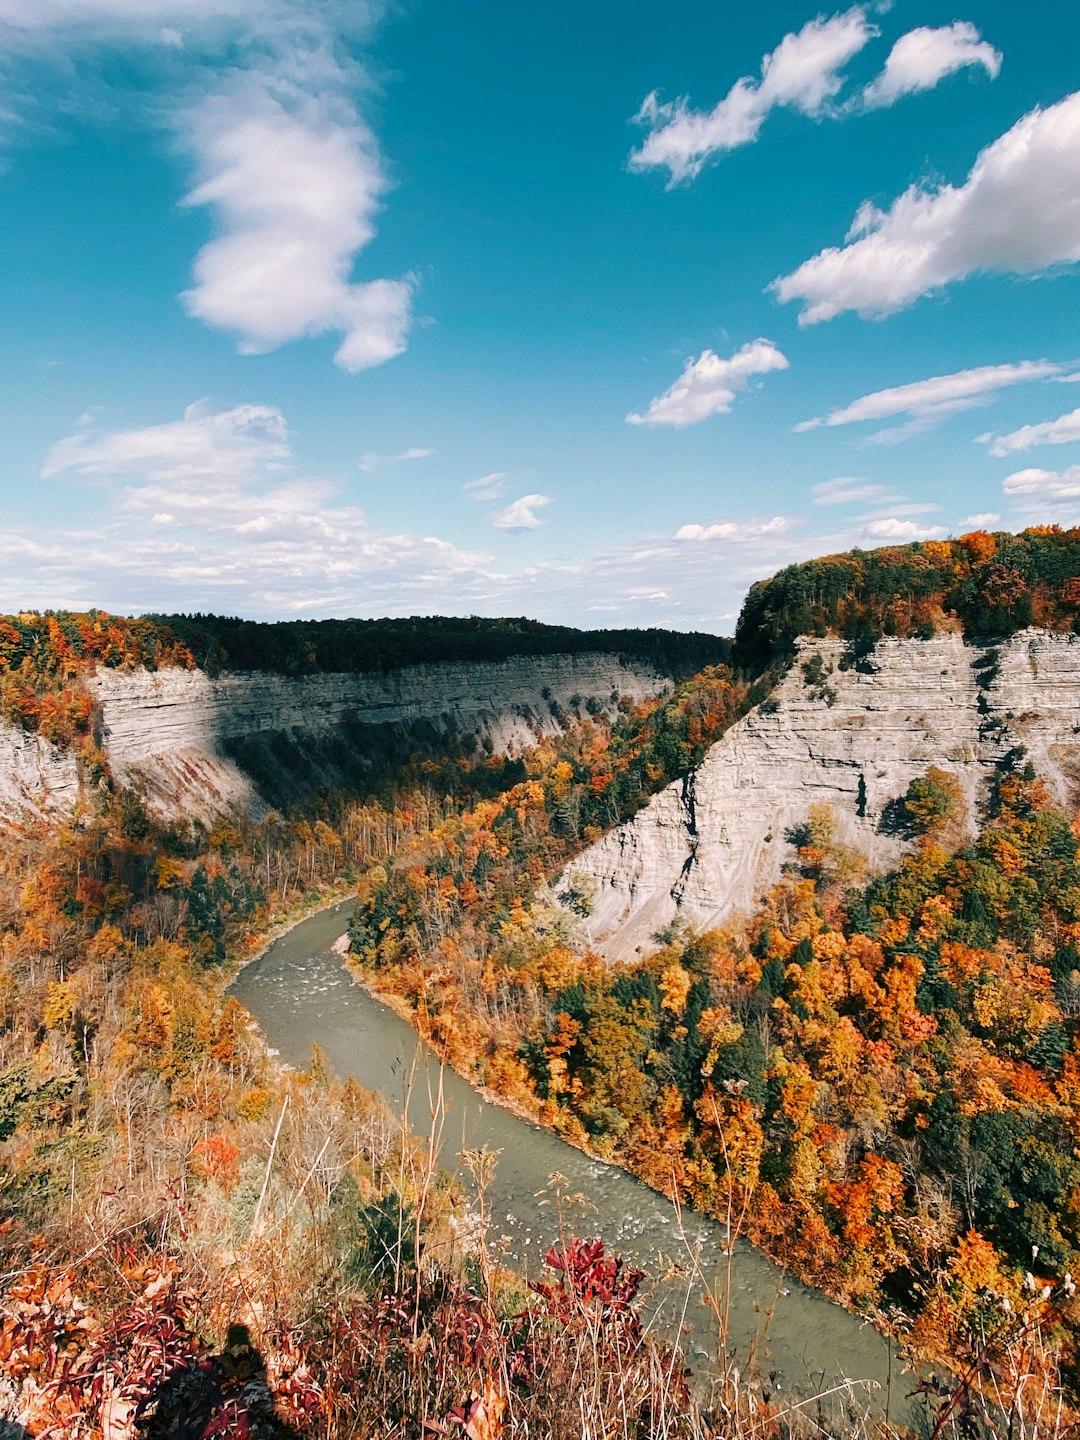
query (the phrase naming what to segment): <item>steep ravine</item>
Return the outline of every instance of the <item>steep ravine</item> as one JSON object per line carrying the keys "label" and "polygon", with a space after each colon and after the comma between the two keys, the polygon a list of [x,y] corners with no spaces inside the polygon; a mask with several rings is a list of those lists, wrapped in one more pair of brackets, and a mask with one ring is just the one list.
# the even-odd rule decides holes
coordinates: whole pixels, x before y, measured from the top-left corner
{"label": "steep ravine", "polygon": [[887,806],[932,764],[952,771],[962,784],[972,817],[985,800],[993,768],[1012,748],[1023,746],[1064,807],[1075,808],[1080,786],[1080,637],[1028,630],[993,648],[975,646],[952,634],[926,640],[883,640],[860,657],[839,639],[802,640],[794,663],[768,700],[742,719],[709,752],[695,773],[661,790],[639,814],[588,849],[569,866],[556,888],[572,887],[590,899],[589,937],[613,960],[629,960],[678,915],[699,928],[717,924],[733,913],[749,910],[792,855],[788,832],[805,822],[811,804],[825,801],[834,809],[844,837],[879,870],[897,858],[902,842],[882,824]]}
{"label": "steep ravine", "polygon": [[[557,730],[562,715],[585,706],[611,714],[620,695],[637,700],[662,692],[672,681],[647,665],[628,663],[613,654],[520,656],[497,662],[414,666],[386,672],[327,673],[295,677],[266,672],[225,672],[213,678],[201,670],[100,670],[86,681],[101,709],[104,744],[117,779],[137,784],[158,814],[209,817],[234,810],[257,814],[317,785],[349,784],[388,730],[454,739],[470,735],[496,753],[514,752]],[[79,787],[73,756],[0,724],[0,817],[68,812]]]}

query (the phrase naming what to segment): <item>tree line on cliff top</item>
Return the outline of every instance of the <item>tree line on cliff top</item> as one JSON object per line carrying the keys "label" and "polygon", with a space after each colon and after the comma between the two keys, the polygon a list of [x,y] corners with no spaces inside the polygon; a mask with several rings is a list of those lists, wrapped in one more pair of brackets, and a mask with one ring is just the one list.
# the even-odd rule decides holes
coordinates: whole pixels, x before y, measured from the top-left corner
{"label": "tree line on cliff top", "polygon": [[789,648],[796,636],[838,634],[852,641],[871,642],[885,636],[925,638],[946,627],[973,637],[1005,637],[1032,625],[1065,632],[1075,630],[1080,612],[1080,530],[1041,525],[1019,533],[974,531],[952,540],[933,540],[869,551],[855,550],[793,565],[751,587],[737,623],[733,663],[755,673]]}

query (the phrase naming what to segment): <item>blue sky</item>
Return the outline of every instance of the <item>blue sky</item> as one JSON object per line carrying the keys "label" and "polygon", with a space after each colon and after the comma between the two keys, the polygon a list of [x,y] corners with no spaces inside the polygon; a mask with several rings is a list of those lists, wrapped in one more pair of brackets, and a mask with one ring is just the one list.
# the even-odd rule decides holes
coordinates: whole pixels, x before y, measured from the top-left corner
{"label": "blue sky", "polygon": [[578,625],[662,625],[730,631],[746,585],[793,559],[849,547],[1080,517],[1080,12],[1066,5],[920,1],[819,10],[783,0],[754,12],[728,3],[550,3],[545,7],[404,0],[390,7],[340,0],[0,0],[3,334],[2,607],[214,610],[258,616],[515,612]]}

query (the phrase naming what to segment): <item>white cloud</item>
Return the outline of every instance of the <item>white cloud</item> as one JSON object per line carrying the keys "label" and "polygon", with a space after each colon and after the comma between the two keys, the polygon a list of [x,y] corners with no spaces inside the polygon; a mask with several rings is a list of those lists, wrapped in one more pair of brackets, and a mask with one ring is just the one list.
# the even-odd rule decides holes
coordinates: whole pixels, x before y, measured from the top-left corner
{"label": "white cloud", "polygon": [[838,477],[812,486],[813,503],[820,506],[859,503],[887,503],[902,498],[881,485],[868,482],[858,477]]}
{"label": "white cloud", "polygon": [[879,432],[870,438],[880,443],[895,443],[953,414],[989,403],[998,391],[1014,385],[1056,376],[1063,369],[1060,365],[1043,360],[1037,360],[967,369],[869,393],[820,417],[801,422],[793,428],[801,433],[823,425],[831,427],[880,420],[903,415],[910,417],[909,424]]}
{"label": "white cloud", "polygon": [[961,526],[973,529],[981,529],[999,523],[1002,516],[996,512],[980,512],[963,518],[958,522]]}
{"label": "white cloud", "polygon": [[768,113],[775,107],[786,106],[816,116],[840,90],[842,68],[878,33],[860,6],[836,16],[811,20],[799,32],[786,35],[777,48],[762,59],[760,80],[744,77],[736,81],[727,95],[709,112],[691,110],[686,98],[661,104],[655,91],[645,99],[636,118],[651,129],[641,148],[631,154],[630,165],[637,169],[660,167],[668,169],[670,186],[697,176],[709,158],[754,142]]}
{"label": "white cloud", "polygon": [[785,533],[790,528],[791,520],[785,516],[775,516],[769,519],[761,520],[713,522],[707,525],[692,523],[685,524],[676,531],[674,539],[678,541],[715,541],[720,540],[744,542]]}
{"label": "white cloud", "polygon": [[665,393],[653,399],[644,413],[630,413],[625,419],[629,424],[680,428],[698,423],[714,415],[729,412],[737,393],[747,388],[753,376],[789,368],[789,361],[770,340],[759,338],[741,347],[732,357],[724,359],[708,348],[696,359],[688,360],[680,377]]}
{"label": "white cloud", "polygon": [[[585,538],[571,561],[550,552],[512,569],[484,549],[462,549],[435,535],[398,530],[344,500],[336,483],[303,472],[292,451],[284,417],[270,405],[235,406],[214,411],[203,402],[169,424],[73,435],[53,447],[47,461],[53,511],[38,524],[13,518],[4,537],[6,564],[0,572],[0,609],[97,606],[117,612],[197,610],[272,618],[293,615],[409,615],[433,610],[456,615],[529,615],[573,625],[593,609],[613,625],[665,625],[728,633],[749,584],[784,565],[866,543],[865,515],[813,527],[793,515],[727,518],[684,529],[685,539],[657,533],[639,534],[616,546]],[[85,492],[93,523],[83,528],[57,528],[56,513],[72,513],[78,493]],[[371,505],[394,507],[391,487],[377,487]],[[487,531],[492,541],[510,552],[516,543]]]}
{"label": "white cloud", "polygon": [[1006,495],[1051,500],[1080,498],[1080,465],[1073,465],[1062,471],[1053,471],[1036,468],[1025,469],[1011,474],[1003,481],[1002,488]]}
{"label": "white cloud", "polygon": [[[173,49],[157,109],[195,165],[195,181],[182,203],[211,211],[217,233],[195,258],[191,287],[180,297],[190,316],[236,336],[241,354],[261,354],[307,336],[338,335],[336,363],[351,374],[383,363],[404,351],[411,322],[416,276],[353,278],[354,267],[375,234],[375,220],[389,186],[378,145],[357,110],[355,97],[367,79],[346,43],[370,30],[377,6],[367,0],[78,0],[0,0],[0,49],[44,65],[68,53],[112,47],[125,55],[138,41]],[[37,88],[32,70],[25,91]]]}
{"label": "white cloud", "polygon": [[866,534],[875,539],[909,541],[919,539],[931,538],[946,533],[941,526],[928,526],[918,521],[901,519],[895,516],[887,516],[870,521],[866,527]]}
{"label": "white cloud", "polygon": [[15,31],[35,32],[76,27],[99,32],[103,26],[119,26],[128,32],[145,27],[159,32],[163,22],[172,22],[177,25],[196,24],[227,18],[254,19],[271,8],[265,0],[0,0],[0,26],[11,26]]}
{"label": "white cloud", "polygon": [[982,66],[992,80],[999,73],[1002,59],[1000,52],[983,40],[975,26],[967,22],[957,22],[941,28],[919,27],[903,35],[893,46],[880,76],[863,90],[862,103],[867,108],[890,106],[902,96],[934,88],[945,77],[967,66]]}
{"label": "white cloud", "polygon": [[488,501],[501,498],[505,494],[507,476],[506,472],[493,472],[464,483],[463,489],[468,499],[475,502]]}
{"label": "white cloud", "polygon": [[542,494],[528,494],[511,503],[504,509],[491,517],[490,522],[497,529],[513,531],[538,528],[545,523],[535,512],[539,509],[553,503],[553,498]]}
{"label": "white cloud", "polygon": [[913,184],[885,212],[866,201],[856,215],[844,246],[825,249],[770,286],[782,302],[801,301],[800,324],[814,324],[850,310],[865,316],[885,316],[969,274],[988,272],[1030,274],[1080,259],[1080,95],[1079,91],[1050,108],[1033,110],[979,155],[966,181],[961,186]]}
{"label": "white cloud", "polygon": [[[1056,445],[1080,440],[1080,407],[1053,420],[1024,426],[1012,432],[993,438],[989,453],[996,457],[1002,457],[1040,445]],[[990,436],[977,437],[984,442],[991,440]]]}
{"label": "white cloud", "polygon": [[237,334],[241,353],[258,355],[305,336],[336,332],[342,336],[335,358],[340,367],[355,373],[402,353],[411,320],[412,278],[354,283],[349,279],[356,256],[373,238],[375,216],[386,181],[373,137],[355,114],[302,94],[293,108],[280,101],[258,77],[248,75],[230,94],[208,97],[186,116],[186,138],[202,178],[183,203],[212,208],[222,233],[203,248],[194,264],[194,286],[181,297],[189,313],[207,324]]}
{"label": "white cloud", "polygon": [[392,456],[382,455],[375,452],[364,452],[357,464],[357,469],[364,473],[374,473],[382,464],[395,464],[421,460],[433,457],[437,453],[434,449],[419,447],[414,447]]}
{"label": "white cloud", "polygon": [[200,479],[247,480],[262,470],[280,467],[290,456],[285,419],[278,409],[263,405],[242,405],[215,412],[205,400],[187,407],[181,420],[150,427],[117,431],[99,437],[80,432],[59,442],[50,449],[40,473],[45,480],[65,473],[94,478],[133,476],[156,482],[181,484]]}
{"label": "white cloud", "polygon": [[27,574],[6,573],[0,586],[9,603],[39,603],[48,593],[53,604],[100,605],[117,609],[210,609],[257,614],[414,612],[436,590],[446,608],[471,614],[476,596],[499,584],[486,553],[465,551],[433,535],[388,532],[371,524],[361,509],[340,502],[334,483],[297,473],[284,416],[274,407],[252,403],[215,411],[200,401],[175,422],[92,435],[77,433],[53,445],[42,466],[42,478],[57,483],[94,486],[95,532],[62,538],[50,529],[48,545],[25,529],[11,538],[10,554],[27,558]]}

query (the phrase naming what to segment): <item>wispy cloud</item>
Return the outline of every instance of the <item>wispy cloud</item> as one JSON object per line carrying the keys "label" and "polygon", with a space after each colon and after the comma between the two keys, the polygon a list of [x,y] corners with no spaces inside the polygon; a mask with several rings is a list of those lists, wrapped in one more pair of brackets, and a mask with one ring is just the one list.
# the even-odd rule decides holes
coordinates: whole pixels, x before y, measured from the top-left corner
{"label": "wispy cloud", "polygon": [[904,416],[910,417],[907,424],[879,432],[869,438],[878,443],[896,443],[958,412],[988,404],[1000,390],[1016,385],[1057,376],[1064,367],[1045,360],[1027,360],[1018,363],[976,367],[872,392],[826,414],[801,422],[794,427],[797,432],[803,432],[822,426],[834,427]]}
{"label": "wispy cloud", "polygon": [[770,110],[784,106],[815,116],[840,89],[842,68],[878,33],[861,6],[826,19],[821,16],[807,23],[799,32],[787,34],[776,49],[762,59],[760,78],[741,77],[711,111],[692,110],[686,97],[662,104],[655,91],[644,100],[636,119],[651,129],[641,148],[631,154],[630,165],[636,169],[663,167],[669,171],[669,186],[696,177],[710,158],[754,142]]}
{"label": "wispy cloud", "polygon": [[862,104],[867,108],[890,106],[903,96],[935,88],[946,76],[968,67],[982,67],[992,80],[1001,69],[1002,56],[993,46],[982,39],[976,27],[968,22],[956,22],[941,28],[919,27],[903,35],[893,46],[881,74],[862,93]]}
{"label": "wispy cloud", "polygon": [[[339,502],[337,486],[326,479],[298,472],[285,418],[277,408],[257,403],[216,409],[201,401],[189,407],[180,419],[157,425],[67,436],[51,448],[42,466],[42,480],[55,484],[95,486],[96,532],[47,544],[30,532],[18,536],[25,553],[36,555],[34,584],[55,597],[51,603],[99,604],[130,609],[200,608],[259,614],[377,612],[415,604],[435,587],[448,604],[469,607],[471,594],[492,584],[489,554],[462,550],[437,536],[380,531],[357,507]],[[9,574],[3,588],[11,603],[28,582]]]}
{"label": "wispy cloud", "polygon": [[770,286],[782,302],[801,301],[800,325],[815,324],[850,310],[871,318],[891,314],[950,283],[980,272],[1035,274],[1080,259],[1080,207],[1075,203],[1080,184],[1080,91],[1045,109],[1034,109],[980,154],[962,186],[914,184],[883,211],[867,200],[858,211],[843,246],[827,248]]}
{"label": "wispy cloud", "polygon": [[535,513],[540,509],[553,503],[553,497],[536,493],[524,495],[490,518],[490,524],[495,528],[508,531],[518,531],[538,528],[546,522]]}
{"label": "wispy cloud", "polygon": [[1041,445],[1056,445],[1080,440],[1080,407],[1053,420],[1023,426],[1016,430],[996,437],[986,435],[978,437],[979,442],[990,443],[989,453],[996,457],[1003,457]]}
{"label": "wispy cloud", "polygon": [[463,488],[467,498],[474,502],[481,502],[499,499],[505,494],[507,477],[506,472],[492,472],[464,483]]}
{"label": "wispy cloud", "polygon": [[216,411],[204,399],[186,408],[182,419],[153,426],[109,432],[102,435],[79,432],[56,443],[47,454],[41,470],[43,480],[65,474],[96,478],[134,477],[148,481],[181,485],[202,479],[245,481],[260,473],[283,467],[291,455],[284,416],[276,407],[249,404]]}
{"label": "wispy cloud", "polygon": [[848,477],[844,476],[818,483],[811,490],[814,504],[820,506],[878,503],[886,503],[899,500],[900,496],[883,485],[866,481],[859,477]]}
{"label": "wispy cloud", "polygon": [[381,455],[375,452],[366,452],[359,461],[357,467],[362,473],[373,473],[383,465],[423,460],[435,456],[437,452],[431,448],[413,447],[394,455]]}
{"label": "wispy cloud", "polygon": [[729,412],[738,393],[747,389],[754,376],[789,368],[789,362],[771,340],[759,338],[742,347],[729,358],[723,358],[708,348],[696,359],[688,360],[680,377],[669,389],[652,401],[644,412],[627,414],[626,420],[628,424],[680,428],[699,423],[712,416]]}
{"label": "wispy cloud", "polygon": [[[294,453],[285,417],[277,408],[261,403],[215,408],[201,401],[175,420],[143,427],[80,429],[54,445],[43,463],[43,484],[56,488],[56,514],[63,515],[67,488],[92,488],[94,524],[89,530],[14,523],[5,534],[6,564],[0,576],[0,608],[100,606],[118,611],[193,609],[252,615],[415,614],[438,596],[438,609],[449,614],[523,614],[574,625],[587,613],[603,613],[611,624],[654,624],[729,632],[748,585],[785,564],[863,544],[901,538],[907,531],[872,536],[866,526],[891,519],[931,534],[937,528],[898,503],[882,514],[845,516],[839,524],[813,525],[796,515],[746,516],[733,511],[679,527],[676,534],[641,533],[618,545],[585,540],[572,557],[532,555],[516,570],[486,549],[463,549],[435,535],[391,530],[343,499],[336,482],[305,472]],[[551,496],[524,495],[496,516],[514,529],[534,530]]]}

